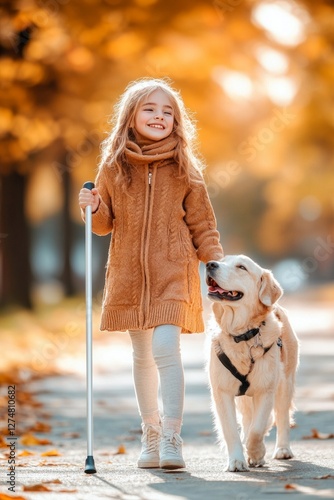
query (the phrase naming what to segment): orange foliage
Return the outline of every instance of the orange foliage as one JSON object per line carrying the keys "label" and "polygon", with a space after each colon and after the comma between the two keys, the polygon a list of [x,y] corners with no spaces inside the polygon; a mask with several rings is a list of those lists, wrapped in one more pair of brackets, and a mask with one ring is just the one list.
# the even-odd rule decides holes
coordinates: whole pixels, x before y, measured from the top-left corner
{"label": "orange foliage", "polygon": [[46,439],[42,439],[38,438],[32,434],[28,433],[21,436],[21,444],[22,444],[26,446],[47,445],[52,444],[50,440]]}

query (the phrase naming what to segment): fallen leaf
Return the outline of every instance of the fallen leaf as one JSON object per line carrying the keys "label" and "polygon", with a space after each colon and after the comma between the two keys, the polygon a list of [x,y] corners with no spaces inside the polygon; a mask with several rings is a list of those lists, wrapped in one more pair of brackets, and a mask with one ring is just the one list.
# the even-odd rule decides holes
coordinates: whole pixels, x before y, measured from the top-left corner
{"label": "fallen leaf", "polygon": [[115,455],[120,454],[126,454],[126,449],[124,445],[120,445],[118,448],[117,453],[116,451]]}
{"label": "fallen leaf", "polygon": [[0,500],[27,500],[27,498],[26,497],[18,496],[12,496],[2,493],[0,493]]}
{"label": "fallen leaf", "polygon": [[1,448],[6,447],[7,447],[7,443],[6,442],[2,436],[0,436],[0,446]]}
{"label": "fallen leaf", "polygon": [[74,490],[65,489],[61,489],[63,490],[59,490],[56,492],[67,493],[74,493],[78,491],[79,490],[73,489]]}
{"label": "fallen leaf", "polygon": [[14,385],[19,384],[19,383],[21,380],[18,376],[18,375],[11,372],[12,373],[1,372],[0,375],[0,384]]}
{"label": "fallen leaf", "polygon": [[44,418],[49,419],[53,416],[49,413],[44,411],[40,411],[42,412],[39,412],[40,418]]}
{"label": "fallen leaf", "polygon": [[34,407],[41,407],[42,405],[42,403],[36,400],[32,394],[28,392],[26,392],[20,391],[18,394],[18,401],[22,406],[22,404]]}
{"label": "fallen leaf", "polygon": [[37,421],[30,429],[29,427],[29,431],[32,432],[46,433],[51,431],[51,427],[50,425],[43,422],[41,422]]}
{"label": "fallen leaf", "polygon": [[18,453],[18,457],[22,457],[26,456],[35,455],[35,453],[28,450],[24,450]]}
{"label": "fallen leaf", "polygon": [[[300,493],[301,493],[309,497],[320,497],[333,498],[333,490],[331,489],[323,490],[325,489],[319,490],[311,487],[299,485],[297,484],[293,484],[289,485],[286,485],[285,488],[288,489],[293,489]],[[289,486],[288,488],[286,487]]]}
{"label": "fallen leaf", "polygon": [[48,445],[53,443],[50,440],[37,438],[37,437],[32,434],[28,433],[21,436],[21,444],[28,446],[41,445]]}
{"label": "fallen leaf", "polygon": [[309,436],[303,436],[302,440],[303,439],[321,439],[323,440],[328,439],[332,439],[334,438],[334,434],[332,433],[322,433],[320,432],[316,429],[311,429],[311,435]]}
{"label": "fallen leaf", "polygon": [[34,484],[36,485],[23,486],[23,491],[28,491],[49,492],[53,490],[51,490],[42,484]]}
{"label": "fallen leaf", "polygon": [[39,467],[60,467],[58,466],[67,467],[73,467],[73,463],[69,463],[61,462],[62,463],[56,462],[49,462],[45,460],[43,460],[38,463],[35,464]]}
{"label": "fallen leaf", "polygon": [[42,453],[41,452],[41,456],[61,456],[61,455],[57,449],[54,449],[46,451]]}
{"label": "fallen leaf", "polygon": [[286,484],[284,488],[287,489],[294,489],[292,490],[296,489],[296,486],[292,484]]}
{"label": "fallen leaf", "polygon": [[79,438],[80,436],[80,434],[76,432],[64,432],[63,434],[62,432],[62,437],[67,438]]}

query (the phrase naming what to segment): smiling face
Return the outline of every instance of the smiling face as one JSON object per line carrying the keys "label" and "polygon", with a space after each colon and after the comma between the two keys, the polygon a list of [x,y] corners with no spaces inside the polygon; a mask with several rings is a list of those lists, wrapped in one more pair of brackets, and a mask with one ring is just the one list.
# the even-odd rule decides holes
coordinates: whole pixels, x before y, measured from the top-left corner
{"label": "smiling face", "polygon": [[250,295],[254,294],[256,284],[260,278],[261,274],[260,268],[248,258],[244,256],[226,256],[221,262],[217,263],[207,264],[207,274],[208,296],[211,300],[220,301],[238,301],[242,299],[247,291]]}
{"label": "smiling face", "polygon": [[230,255],[218,262],[212,261],[207,263],[206,275],[206,279],[208,287],[208,296],[212,301],[235,303],[235,304],[254,303],[259,300],[264,305],[269,306],[273,304],[280,296],[282,292],[279,285],[273,277],[271,272],[262,268],[247,256],[241,255]]}
{"label": "smiling face", "polygon": [[163,90],[157,89],[147,96],[139,106],[134,118],[134,127],[139,134],[145,138],[155,141],[161,140],[169,136],[173,129],[174,121],[174,113],[171,101],[167,94]]}

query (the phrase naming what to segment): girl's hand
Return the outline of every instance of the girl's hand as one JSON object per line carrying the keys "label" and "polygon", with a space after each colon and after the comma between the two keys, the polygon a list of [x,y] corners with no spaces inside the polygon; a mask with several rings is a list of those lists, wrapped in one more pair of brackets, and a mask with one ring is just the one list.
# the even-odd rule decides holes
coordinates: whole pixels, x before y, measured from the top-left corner
{"label": "girl's hand", "polygon": [[79,205],[82,210],[85,210],[86,206],[91,206],[92,208],[92,212],[94,212],[98,209],[100,202],[100,196],[98,191],[95,187],[91,190],[84,188],[82,188],[79,193]]}

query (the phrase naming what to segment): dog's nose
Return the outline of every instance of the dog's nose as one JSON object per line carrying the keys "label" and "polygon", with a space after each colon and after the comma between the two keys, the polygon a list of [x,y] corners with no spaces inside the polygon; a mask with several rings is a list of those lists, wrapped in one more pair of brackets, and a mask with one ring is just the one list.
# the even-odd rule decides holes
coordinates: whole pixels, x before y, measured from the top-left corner
{"label": "dog's nose", "polygon": [[208,271],[212,271],[218,268],[219,267],[219,263],[215,261],[210,261],[206,264],[206,268]]}

